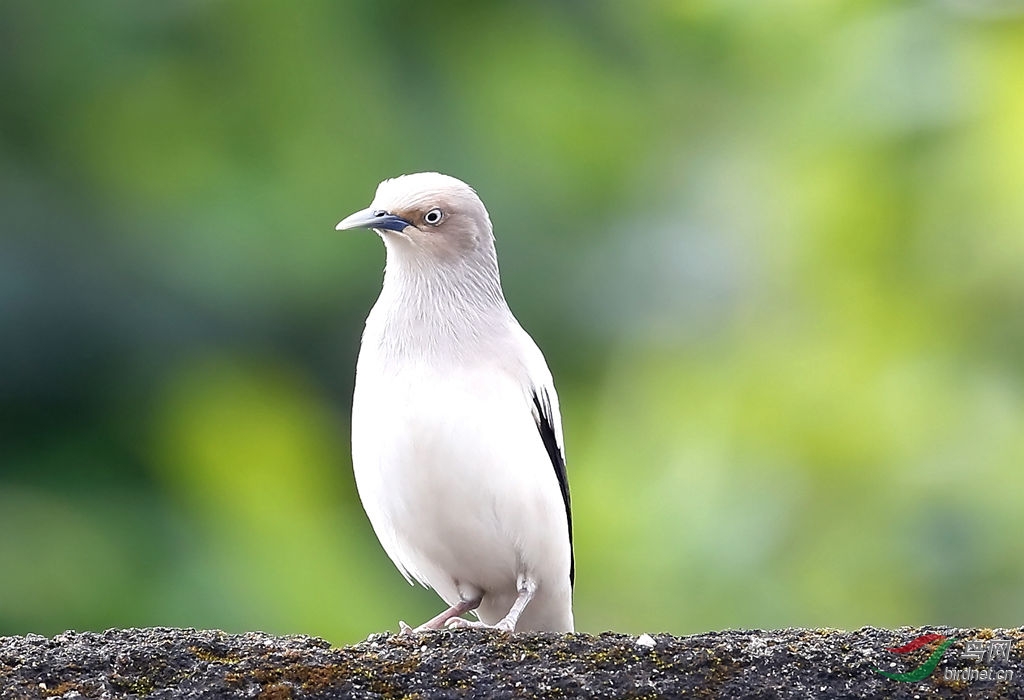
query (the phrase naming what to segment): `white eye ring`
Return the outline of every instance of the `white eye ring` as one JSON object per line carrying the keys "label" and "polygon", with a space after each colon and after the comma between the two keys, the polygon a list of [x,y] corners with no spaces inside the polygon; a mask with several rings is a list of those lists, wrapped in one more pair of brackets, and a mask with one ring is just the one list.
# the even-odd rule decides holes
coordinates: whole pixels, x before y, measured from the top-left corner
{"label": "white eye ring", "polygon": [[439,208],[433,208],[424,214],[424,222],[430,225],[435,226],[441,222],[444,216],[443,211]]}

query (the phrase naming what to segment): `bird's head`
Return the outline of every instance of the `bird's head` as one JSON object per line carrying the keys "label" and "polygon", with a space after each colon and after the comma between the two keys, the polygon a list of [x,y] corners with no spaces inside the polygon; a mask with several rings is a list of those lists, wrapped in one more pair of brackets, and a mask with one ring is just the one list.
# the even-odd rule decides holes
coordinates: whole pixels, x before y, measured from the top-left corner
{"label": "bird's head", "polygon": [[438,173],[429,172],[405,175],[381,182],[370,206],[347,217],[335,226],[338,231],[359,228],[374,229],[392,247],[415,250],[437,259],[463,258],[481,253],[493,255],[493,237],[490,219],[484,205],[471,187],[456,178]]}

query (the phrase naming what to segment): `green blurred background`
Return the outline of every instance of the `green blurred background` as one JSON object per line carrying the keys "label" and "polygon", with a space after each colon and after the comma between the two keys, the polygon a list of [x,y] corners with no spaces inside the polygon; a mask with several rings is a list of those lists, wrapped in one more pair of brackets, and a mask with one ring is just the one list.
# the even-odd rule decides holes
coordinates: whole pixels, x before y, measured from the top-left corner
{"label": "green blurred background", "polygon": [[334,232],[337,220],[369,203],[378,180],[406,172],[439,169],[474,184],[494,219],[507,298],[548,357],[562,398],[577,535],[576,615],[579,629],[689,633],[715,628],[921,624],[1016,625],[1024,621],[1024,91],[1024,4],[994,0],[864,2],[691,0],[687,2],[191,2],[4,3],[0,11],[0,634],[158,625],[319,634],[339,644],[436,613],[439,599],[404,583],[376,542],[355,494],[348,453],[350,396],[362,322],[379,289],[384,250],[374,234]]}

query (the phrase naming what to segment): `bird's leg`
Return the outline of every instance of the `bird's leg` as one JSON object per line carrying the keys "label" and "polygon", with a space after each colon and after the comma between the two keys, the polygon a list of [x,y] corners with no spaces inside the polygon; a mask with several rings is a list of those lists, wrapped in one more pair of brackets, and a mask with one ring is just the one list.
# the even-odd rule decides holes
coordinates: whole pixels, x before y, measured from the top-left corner
{"label": "bird's leg", "polygon": [[443,628],[448,621],[454,618],[458,618],[462,615],[477,608],[481,604],[482,596],[479,595],[473,598],[461,600],[456,604],[424,623],[415,628],[410,627],[404,621],[400,621],[400,633],[405,634],[418,633],[423,631],[436,630]]}
{"label": "bird's leg", "polygon": [[492,626],[482,622],[471,621],[456,617],[449,619],[446,624],[449,628],[462,627],[474,627],[491,628],[507,632],[514,632],[520,617],[537,592],[537,584],[533,579],[520,576],[517,585],[518,596],[508,613],[499,622]]}
{"label": "bird's leg", "polygon": [[537,585],[533,579],[520,577],[517,588],[519,595],[509,611],[504,618],[495,625],[495,628],[510,632],[514,631],[521,615],[536,593]]}

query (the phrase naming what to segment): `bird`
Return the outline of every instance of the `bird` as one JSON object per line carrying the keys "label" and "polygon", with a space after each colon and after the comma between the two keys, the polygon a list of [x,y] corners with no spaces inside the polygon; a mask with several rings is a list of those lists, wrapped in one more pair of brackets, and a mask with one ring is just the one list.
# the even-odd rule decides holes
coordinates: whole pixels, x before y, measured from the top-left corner
{"label": "bird", "polygon": [[456,178],[432,171],[385,179],[378,186],[370,206],[341,220],[336,230],[371,229],[384,240],[385,267],[381,292],[366,320],[357,360],[351,419],[352,464],[358,495],[380,544],[406,580],[434,590],[449,608],[415,628],[399,622],[402,633],[461,627],[484,627],[502,631],[574,631],[572,599],[575,576],[571,507],[558,396],[544,355],[510,310],[502,290],[490,214],[473,188]]}

